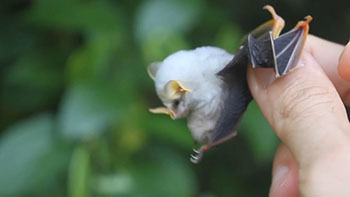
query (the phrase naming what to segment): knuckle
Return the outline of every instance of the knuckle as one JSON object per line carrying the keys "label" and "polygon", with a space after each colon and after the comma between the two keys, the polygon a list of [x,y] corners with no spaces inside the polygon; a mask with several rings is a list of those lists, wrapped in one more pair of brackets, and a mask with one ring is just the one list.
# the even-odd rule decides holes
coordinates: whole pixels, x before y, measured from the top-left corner
{"label": "knuckle", "polygon": [[292,120],[305,118],[304,116],[311,113],[316,113],[319,111],[315,110],[321,106],[327,106],[331,107],[333,100],[328,87],[320,85],[316,82],[309,79],[300,79],[300,78],[291,83],[281,95],[280,116],[285,119],[289,119]]}

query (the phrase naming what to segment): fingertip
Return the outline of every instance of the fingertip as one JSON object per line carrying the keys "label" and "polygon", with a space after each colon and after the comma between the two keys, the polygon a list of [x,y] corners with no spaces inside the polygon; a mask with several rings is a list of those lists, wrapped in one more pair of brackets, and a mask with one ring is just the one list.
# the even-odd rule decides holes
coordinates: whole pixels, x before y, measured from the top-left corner
{"label": "fingertip", "polygon": [[339,58],[338,68],[338,72],[340,76],[343,80],[350,81],[350,41],[345,47],[342,53]]}
{"label": "fingertip", "polygon": [[326,75],[320,65],[309,51],[305,50],[301,53],[301,55],[298,62],[296,66],[284,77],[289,78],[293,78],[296,76],[294,75],[302,76],[300,75],[305,75],[309,78],[310,74],[320,74],[326,77]]}

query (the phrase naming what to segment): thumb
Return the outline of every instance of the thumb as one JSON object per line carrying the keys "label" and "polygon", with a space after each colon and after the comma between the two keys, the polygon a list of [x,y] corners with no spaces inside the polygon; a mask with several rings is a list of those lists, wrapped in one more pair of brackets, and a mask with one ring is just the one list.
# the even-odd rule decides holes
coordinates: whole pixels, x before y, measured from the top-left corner
{"label": "thumb", "polygon": [[[283,143],[287,146],[296,160],[299,166],[299,184],[302,195],[311,191],[309,187],[316,188],[313,184],[328,180],[328,184],[332,183],[332,178],[327,177],[327,173],[332,173],[338,178],[333,180],[339,187],[339,181],[345,179],[339,178],[346,174],[350,178],[350,173],[336,174],[338,169],[337,162],[342,156],[337,155],[346,153],[350,150],[349,146],[350,140],[349,134],[350,128],[347,118],[344,106],[335,88],[318,64],[309,53],[304,52],[302,55],[300,65],[285,76],[277,79],[274,79],[272,70],[266,71],[267,70],[249,68],[248,73],[248,83],[253,96],[265,117]],[[327,179],[321,179],[324,177],[314,176],[315,169],[319,172],[326,169],[326,173],[315,173],[325,175]],[[327,158],[335,162],[324,164]],[[304,181],[316,177],[318,181]]]}
{"label": "thumb", "polygon": [[344,80],[349,81],[350,81],[350,41],[345,47],[340,57],[339,56],[339,61],[338,70],[339,74]]}
{"label": "thumb", "polygon": [[[293,147],[302,143],[313,143],[318,144],[320,143],[315,136],[325,135],[329,133],[322,134],[318,129],[321,125],[325,128],[329,128],[335,124],[344,129],[348,129],[348,121],[346,117],[346,112],[342,102],[335,88],[318,64],[309,53],[304,52],[301,58],[299,65],[292,71],[285,76],[280,78],[274,79],[272,70],[267,71],[262,69],[255,69],[249,68],[248,73],[248,81],[252,94],[267,120],[273,128],[276,133],[285,144]],[[308,133],[303,132],[306,128]]]}

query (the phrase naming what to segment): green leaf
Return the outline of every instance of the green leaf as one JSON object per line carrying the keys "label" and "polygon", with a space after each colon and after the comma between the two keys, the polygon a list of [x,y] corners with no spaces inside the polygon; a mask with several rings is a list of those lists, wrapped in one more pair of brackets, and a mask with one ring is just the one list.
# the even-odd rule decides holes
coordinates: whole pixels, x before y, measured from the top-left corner
{"label": "green leaf", "polygon": [[115,55],[117,46],[120,45],[121,37],[116,36],[117,33],[113,31],[109,32],[95,32],[90,34],[85,45],[81,49],[75,50],[69,58],[67,63],[68,71],[68,76],[70,81],[87,80],[103,78],[112,66],[110,63],[112,57]]}
{"label": "green leaf", "polygon": [[105,175],[99,175],[95,177],[94,188],[94,189],[98,194],[112,196],[121,196],[125,195],[130,194],[133,186],[133,181],[130,173],[121,171],[121,172],[116,173],[112,173]]}
{"label": "green leaf", "polygon": [[32,7],[29,12],[25,14],[25,19],[28,23],[40,25],[46,27],[57,29],[63,29],[75,31],[89,31],[119,29],[119,18],[115,9],[105,1],[82,1],[62,0],[48,1],[44,0],[34,1]]}
{"label": "green leaf", "polygon": [[[145,118],[143,122],[143,123],[147,129],[148,134],[152,136],[153,138],[163,140],[168,143],[171,143],[186,150],[190,150],[193,146],[194,142],[193,138],[191,135],[190,131],[187,126],[186,121],[182,121],[178,120],[175,121],[170,119],[170,117],[164,115],[156,114],[148,114]],[[151,112],[146,111],[149,113]]]}
{"label": "green leaf", "polygon": [[139,153],[137,158],[128,165],[120,169],[116,172],[108,175],[100,174],[94,178],[94,189],[98,196],[142,196],[146,197],[161,196],[182,196],[180,197],[194,196],[197,190],[197,185],[194,174],[190,167],[190,162],[181,155],[164,147],[154,146],[152,148],[146,149]]}
{"label": "green leaf", "polygon": [[155,35],[159,35],[172,33],[177,32],[183,32],[188,31],[196,20],[200,10],[200,6],[199,1],[171,0],[153,0],[149,1],[145,1],[137,12],[135,25],[135,34],[136,38],[140,41],[144,41]]}
{"label": "green leaf", "polygon": [[109,126],[117,120],[119,111],[121,107],[118,102],[118,98],[113,86],[109,84],[99,83],[85,82],[75,84],[67,91],[63,99],[58,116],[59,118],[59,127],[66,138],[83,140],[103,133]]}
{"label": "green leaf", "polygon": [[217,34],[216,39],[216,43],[218,47],[225,49],[230,52],[233,52],[237,50],[241,41],[242,37],[242,33],[241,33],[239,28],[235,25],[231,23],[221,27]]}
{"label": "green leaf", "polygon": [[144,57],[146,62],[159,61],[163,59],[169,55],[179,50],[183,50],[191,48],[190,47],[188,43],[182,35],[178,33],[172,32],[174,33],[168,33],[156,34],[143,42],[142,45],[142,49]]}
{"label": "green leaf", "polygon": [[187,160],[187,156],[185,160],[183,155],[179,155],[172,151],[168,150],[163,147],[154,147],[156,148],[149,149],[147,153],[143,156],[141,161],[135,163],[132,167],[132,173],[134,180],[134,186],[133,190],[134,196],[194,196],[197,189],[195,178],[193,173],[189,167],[192,164]]}
{"label": "green leaf", "polygon": [[277,137],[265,119],[258,107],[256,102],[252,102],[249,106],[241,122],[239,130],[245,130],[241,133],[246,136],[247,141],[250,146],[256,160],[261,161],[271,161],[272,159],[278,144],[278,139]]}
{"label": "green leaf", "polygon": [[4,89],[5,94],[1,94],[0,105],[3,105],[3,109],[12,113],[19,111],[30,111],[52,103],[55,98],[58,94],[58,92],[63,84],[63,72],[54,65],[57,59],[62,57],[47,51],[44,55],[37,51],[36,51],[18,58],[15,64],[12,65],[6,72],[6,74],[3,79],[4,83]]}
{"label": "green leaf", "polygon": [[73,197],[88,197],[90,192],[89,189],[90,187],[89,183],[90,165],[90,157],[88,151],[82,146],[78,146],[74,151],[72,157],[70,165],[68,181],[68,196]]}
{"label": "green leaf", "polygon": [[72,150],[70,146],[66,143],[59,142],[61,143],[56,143],[54,147],[37,162],[40,163],[40,167],[39,171],[33,179],[35,179],[35,184],[34,189],[38,193],[44,194],[43,196],[49,195],[53,197],[55,196],[59,197],[65,195],[66,195],[66,187],[67,189],[66,183],[62,185],[62,180],[65,180],[67,175],[67,170]]}
{"label": "green leaf", "polygon": [[16,124],[6,130],[5,133],[0,142],[0,195],[12,195],[25,194],[31,192],[33,187],[37,181],[36,177],[40,175],[41,166],[40,159],[48,153],[49,153],[52,148],[53,141],[52,139],[53,123],[52,118],[49,114],[44,114]]}

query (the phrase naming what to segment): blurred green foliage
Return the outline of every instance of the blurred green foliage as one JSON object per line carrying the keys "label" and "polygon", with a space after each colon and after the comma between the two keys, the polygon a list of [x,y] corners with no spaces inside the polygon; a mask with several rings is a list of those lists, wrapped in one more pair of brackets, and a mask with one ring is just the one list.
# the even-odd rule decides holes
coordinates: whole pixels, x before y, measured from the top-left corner
{"label": "blurred green foliage", "polygon": [[159,61],[174,51],[205,45],[219,46],[232,52],[238,47],[241,37],[251,29],[269,19],[269,14],[261,9],[264,4],[272,3],[287,22],[287,29],[308,14],[315,16],[311,26],[311,32],[331,40],[344,43],[348,40],[350,25],[349,1],[335,0],[330,4],[327,0],[311,1],[281,1],[277,2],[225,0],[212,1],[206,0],[13,0],[1,0],[0,5],[0,77],[0,196],[69,196],[73,197],[88,196],[266,196],[268,192],[272,159],[278,141],[261,114],[255,103],[251,104],[240,125],[238,137],[209,152],[198,166],[191,164],[188,159],[193,143],[184,121],[171,121],[168,117],[150,114],[147,109],[159,105],[151,79],[147,76],[146,65],[153,61]]}

